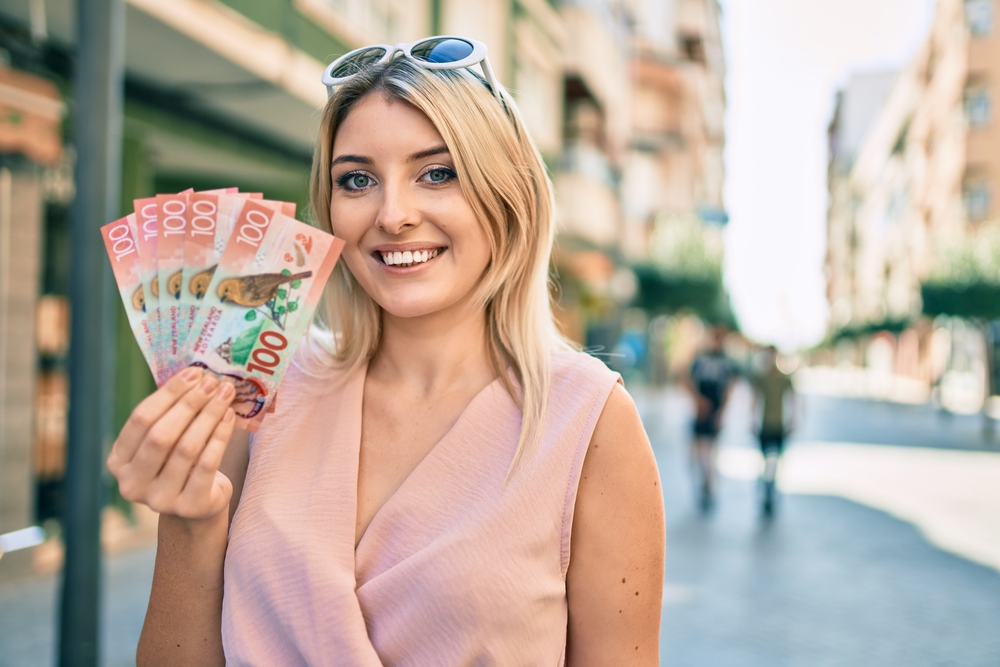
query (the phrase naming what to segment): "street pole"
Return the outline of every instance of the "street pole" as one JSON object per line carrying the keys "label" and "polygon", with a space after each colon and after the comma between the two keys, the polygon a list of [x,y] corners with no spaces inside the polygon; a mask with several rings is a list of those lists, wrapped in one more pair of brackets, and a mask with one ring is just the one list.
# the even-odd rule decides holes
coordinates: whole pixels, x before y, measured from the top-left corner
{"label": "street pole", "polygon": [[74,77],[73,142],[78,156],[74,171],[76,190],[71,219],[71,335],[69,365],[70,390],[63,532],[65,546],[59,636],[59,664],[63,667],[94,667],[98,664],[101,575],[100,522],[103,494],[104,442],[111,429],[115,305],[112,281],[104,253],[99,227],[117,217],[120,200],[124,49],[124,0],[77,0],[78,37]]}

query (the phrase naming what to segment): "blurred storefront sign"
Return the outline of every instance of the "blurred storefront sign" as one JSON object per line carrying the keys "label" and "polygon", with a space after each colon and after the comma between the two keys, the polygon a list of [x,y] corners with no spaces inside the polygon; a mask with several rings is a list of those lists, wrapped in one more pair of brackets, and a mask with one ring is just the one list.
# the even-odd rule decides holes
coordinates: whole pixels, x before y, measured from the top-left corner
{"label": "blurred storefront sign", "polygon": [[61,123],[65,108],[56,86],[50,82],[35,76],[0,66],[0,153],[21,153],[40,165],[56,165],[62,157]]}

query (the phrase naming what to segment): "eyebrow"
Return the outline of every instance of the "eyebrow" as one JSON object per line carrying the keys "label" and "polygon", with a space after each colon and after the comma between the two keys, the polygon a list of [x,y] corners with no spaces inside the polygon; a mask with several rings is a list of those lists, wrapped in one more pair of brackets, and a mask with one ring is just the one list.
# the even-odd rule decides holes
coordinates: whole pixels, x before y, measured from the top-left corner
{"label": "eyebrow", "polygon": [[[441,145],[415,153],[407,157],[407,162],[412,162],[436,155],[451,153],[446,145]],[[356,163],[369,165],[373,164],[373,160],[367,156],[345,154],[337,157],[332,160],[330,166],[332,167],[344,163]]]}
{"label": "eyebrow", "polygon": [[373,159],[364,156],[344,154],[335,158],[331,162],[331,167],[342,163],[350,163],[373,164]]}
{"label": "eyebrow", "polygon": [[450,152],[447,146],[442,145],[412,154],[407,160],[408,162],[412,162],[436,155],[448,153]]}

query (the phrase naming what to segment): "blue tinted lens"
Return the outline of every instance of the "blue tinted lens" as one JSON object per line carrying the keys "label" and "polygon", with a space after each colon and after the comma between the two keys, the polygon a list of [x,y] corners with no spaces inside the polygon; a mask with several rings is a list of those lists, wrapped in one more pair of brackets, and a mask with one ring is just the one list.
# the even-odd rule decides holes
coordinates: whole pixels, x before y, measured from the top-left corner
{"label": "blue tinted lens", "polygon": [[474,49],[472,45],[464,40],[454,39],[445,39],[441,40],[429,40],[422,42],[411,50],[412,57],[431,63],[451,63],[460,61],[471,55]]}

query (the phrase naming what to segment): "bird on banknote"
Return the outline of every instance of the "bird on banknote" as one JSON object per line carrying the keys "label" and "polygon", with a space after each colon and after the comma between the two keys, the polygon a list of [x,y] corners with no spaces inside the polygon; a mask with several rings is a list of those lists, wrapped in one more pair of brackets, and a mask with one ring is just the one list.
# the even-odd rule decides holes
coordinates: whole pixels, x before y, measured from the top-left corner
{"label": "bird on banknote", "polygon": [[131,301],[134,308],[141,311],[145,312],[145,306],[144,291],[142,286],[140,285],[133,294]]}
{"label": "bird on banknote", "polygon": [[179,299],[182,285],[182,271],[178,271],[168,278],[167,285],[168,293],[176,299]]}
{"label": "bird on banknote", "polygon": [[209,285],[216,269],[217,265],[196,274],[192,277],[189,283],[189,291],[198,299],[202,299],[207,291]]}
{"label": "bird on banknote", "polygon": [[256,308],[263,305],[277,296],[277,292],[280,286],[297,280],[308,278],[312,275],[311,270],[296,274],[286,274],[274,273],[226,279],[220,282],[217,291],[218,295],[223,302],[229,301],[241,306]]}

